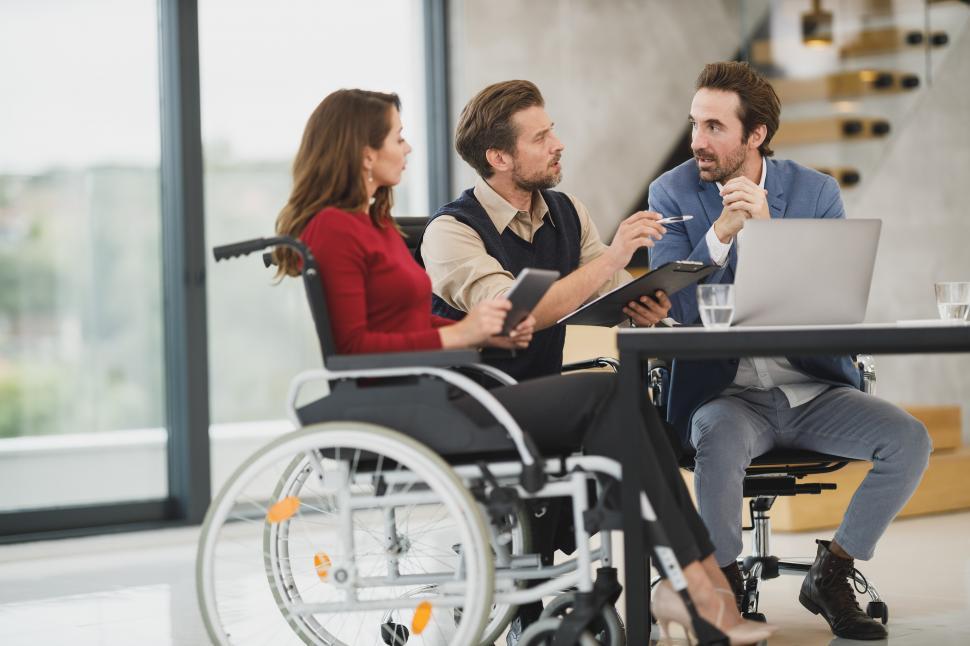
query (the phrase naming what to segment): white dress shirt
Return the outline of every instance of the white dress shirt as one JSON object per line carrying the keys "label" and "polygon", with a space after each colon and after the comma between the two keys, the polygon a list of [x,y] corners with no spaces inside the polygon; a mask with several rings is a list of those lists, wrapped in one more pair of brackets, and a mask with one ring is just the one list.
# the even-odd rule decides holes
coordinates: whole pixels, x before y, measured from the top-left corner
{"label": "white dress shirt", "polygon": [[[723,266],[726,261],[734,240],[730,240],[726,243],[720,241],[712,225],[706,235],[705,240],[707,244],[712,261],[719,266]],[[764,189],[766,180],[767,169],[766,160],[762,156],[761,180],[760,178],[759,188]],[[719,192],[723,189],[723,185],[717,181],[716,186]],[[743,232],[743,228],[736,236],[739,240]]]}
{"label": "white dress shirt", "polygon": [[[829,385],[817,381],[808,375],[794,368],[785,357],[745,357],[740,360],[737,373],[733,383],[725,390],[723,394],[733,394],[750,389],[767,390],[776,387],[783,392],[792,408],[809,402],[827,389]],[[724,266],[734,240],[724,243],[718,238],[712,226],[707,233],[705,239],[712,261],[719,266]],[[762,169],[759,187],[764,190],[767,171],[766,161],[762,157]],[[739,254],[743,229],[737,235]],[[719,191],[723,188],[722,183],[715,183]]]}

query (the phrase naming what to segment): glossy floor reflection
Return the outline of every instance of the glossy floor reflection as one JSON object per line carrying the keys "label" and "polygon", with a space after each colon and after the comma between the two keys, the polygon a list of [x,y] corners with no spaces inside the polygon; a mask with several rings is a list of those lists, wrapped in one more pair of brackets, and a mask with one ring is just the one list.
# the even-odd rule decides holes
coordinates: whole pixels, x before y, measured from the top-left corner
{"label": "glossy floor reflection", "polygon": [[[197,606],[194,585],[194,555],[198,529],[177,529],[0,547],[0,644],[7,646],[38,646],[69,643],[73,646],[171,645],[192,646],[208,643]],[[891,636],[888,643],[897,646],[914,644],[955,645],[970,644],[970,512],[899,521],[892,525],[874,560],[860,566],[890,604]],[[770,642],[772,646],[864,643],[833,639],[824,621],[802,609],[796,598],[800,581],[794,577],[783,577],[767,583],[762,596],[764,613],[783,628]],[[812,554],[814,534],[776,534],[772,550],[781,557]]]}

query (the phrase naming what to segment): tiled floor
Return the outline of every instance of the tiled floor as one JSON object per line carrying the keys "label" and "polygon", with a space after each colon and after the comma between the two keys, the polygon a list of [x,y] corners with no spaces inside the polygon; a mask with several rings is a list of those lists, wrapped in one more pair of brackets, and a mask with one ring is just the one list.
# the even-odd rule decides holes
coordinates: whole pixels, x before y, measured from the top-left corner
{"label": "tiled floor", "polygon": [[[194,646],[208,643],[195,601],[194,568],[196,529],[172,530],[0,547],[0,644],[6,646],[68,644],[75,646]],[[874,560],[861,568],[891,605],[891,645],[970,645],[970,512],[899,521],[891,526]],[[770,642],[772,646],[857,643],[833,638],[823,620],[801,609],[796,600],[799,581],[791,576],[768,582],[763,593],[763,611],[782,628]],[[812,554],[812,536],[796,534],[774,536],[774,552],[781,556]]]}

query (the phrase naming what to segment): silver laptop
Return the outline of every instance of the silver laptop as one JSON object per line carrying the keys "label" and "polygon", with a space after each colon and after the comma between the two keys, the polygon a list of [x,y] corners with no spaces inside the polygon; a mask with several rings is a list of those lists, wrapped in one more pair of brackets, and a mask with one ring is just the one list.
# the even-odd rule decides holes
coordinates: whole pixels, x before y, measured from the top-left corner
{"label": "silver laptop", "polygon": [[735,325],[816,325],[861,323],[865,316],[882,221],[873,219],[804,219],[748,220],[738,243],[738,260],[735,279]]}

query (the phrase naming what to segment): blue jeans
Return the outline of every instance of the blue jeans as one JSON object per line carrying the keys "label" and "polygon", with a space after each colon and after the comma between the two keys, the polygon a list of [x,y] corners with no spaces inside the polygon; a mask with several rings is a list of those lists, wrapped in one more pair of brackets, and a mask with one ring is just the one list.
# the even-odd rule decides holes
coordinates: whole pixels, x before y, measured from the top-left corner
{"label": "blue jeans", "polygon": [[926,468],[932,447],[926,428],[908,413],[885,401],[849,387],[832,387],[806,404],[791,409],[784,394],[777,387],[767,391],[751,390],[716,398],[698,408],[691,421],[691,441],[696,452],[694,480],[699,512],[709,530],[716,549],[715,558],[722,567],[734,561],[741,552],[742,484],[746,468],[754,458],[776,447],[798,448],[873,462],[873,466],[855,493],[835,535],[836,542],[854,558],[866,560],[872,557],[877,542],[889,524],[913,494]]}

